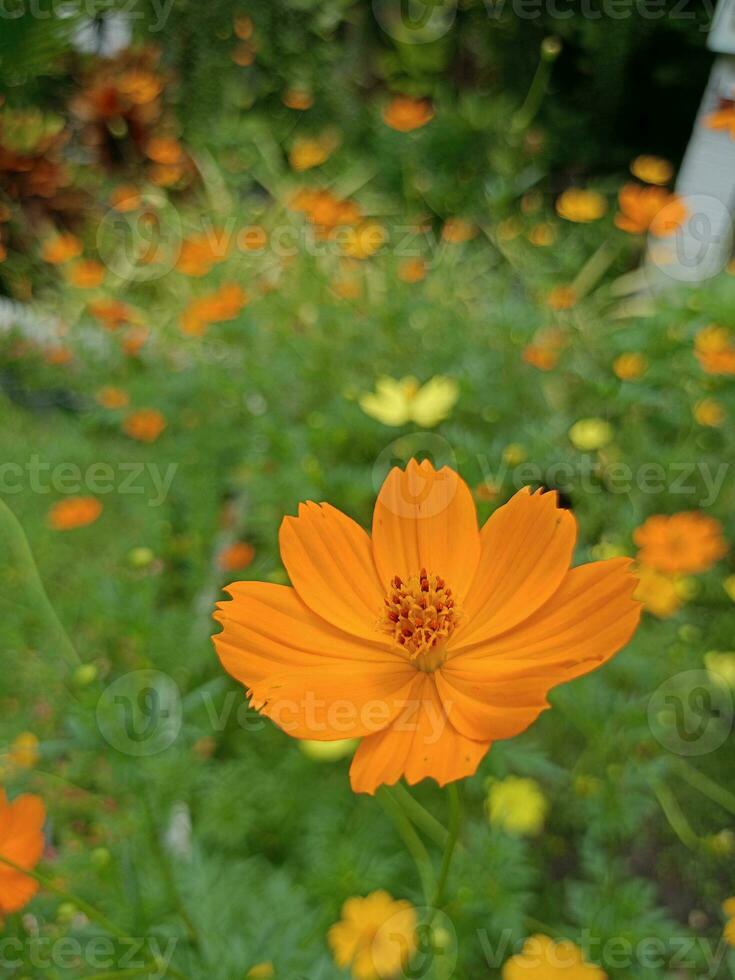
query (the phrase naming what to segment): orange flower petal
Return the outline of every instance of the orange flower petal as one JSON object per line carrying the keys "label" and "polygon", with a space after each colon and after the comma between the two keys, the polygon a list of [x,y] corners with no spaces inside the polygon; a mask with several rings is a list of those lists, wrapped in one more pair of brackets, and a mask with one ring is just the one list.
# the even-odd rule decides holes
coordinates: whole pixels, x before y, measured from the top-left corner
{"label": "orange flower petal", "polygon": [[352,791],[373,794],[380,784],[394,785],[403,775],[411,786],[429,776],[442,786],[447,783],[473,774],[490,746],[490,742],[472,740],[459,733],[448,719],[432,675],[419,673],[414,680],[404,709],[389,728],[364,738],[357,749],[350,770]]}
{"label": "orange flower petal", "polygon": [[452,704],[452,723],[469,737],[494,739],[510,737],[523,730],[546,706],[546,694],[553,687],[595,669],[610,658],[629,641],[639,621],[642,605],[632,598],[638,581],[630,571],[631,559],[615,558],[578,567],[569,571],[559,588],[545,604],[521,624],[501,635],[455,654],[442,667],[436,684],[445,702]]}
{"label": "orange flower petal", "polygon": [[394,468],[388,475],[378,495],[373,516],[373,550],[377,569],[386,591],[395,574],[405,578],[417,575],[423,567],[431,574],[440,575],[460,598],[466,595],[475,573],[480,554],[480,543],[475,506],[470,489],[456,472],[446,467],[437,471],[427,459],[419,463],[412,459],[404,471]]}
{"label": "orange flower petal", "polygon": [[375,641],[377,636],[377,624],[383,608],[384,593],[376,573],[369,536],[356,522],[330,504],[300,503],[298,518],[287,517],[282,521],[279,538],[281,556],[292,583],[300,598],[316,613],[329,623],[356,636]]}
{"label": "orange flower petal", "polygon": [[[30,794],[21,795],[8,805],[4,791],[0,788],[0,854],[22,867],[32,869],[40,858],[44,845],[42,827],[45,817],[45,811],[42,800],[38,797]],[[0,865],[0,912],[9,913],[19,910],[29,901],[38,890],[38,882],[6,865]]]}
{"label": "orange flower petal", "polygon": [[506,504],[493,513],[480,532],[481,554],[476,574],[462,609],[465,622],[459,628],[449,644],[451,650],[459,651],[469,644],[476,644],[513,627],[529,617],[556,591],[569,569],[576,538],[576,521],[570,512],[559,508],[556,492],[531,491],[524,487]]}
{"label": "orange flower petal", "polygon": [[321,740],[356,737],[381,730],[399,713],[416,673],[415,668],[381,642],[366,643],[328,624],[306,606],[294,589],[269,583],[243,582],[228,586],[233,601],[219,603],[215,617],[225,629],[212,639],[225,670],[247,687],[255,706],[293,737]]}

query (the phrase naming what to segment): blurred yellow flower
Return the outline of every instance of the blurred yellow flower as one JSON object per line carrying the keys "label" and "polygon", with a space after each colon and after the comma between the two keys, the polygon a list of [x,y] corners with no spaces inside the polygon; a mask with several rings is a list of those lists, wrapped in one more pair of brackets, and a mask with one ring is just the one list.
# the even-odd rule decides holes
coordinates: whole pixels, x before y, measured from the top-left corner
{"label": "blurred yellow flower", "polygon": [[618,356],[613,363],[613,370],[616,376],[621,380],[636,380],[644,374],[647,368],[648,364],[647,360],[644,355],[636,352],[625,352]]}
{"label": "blurred yellow flower", "polygon": [[729,945],[735,947],[735,897],[731,897],[722,904],[722,910],[726,918],[726,921],[723,932],[723,938]]}
{"label": "blurred yellow flower", "polygon": [[389,127],[400,132],[409,132],[422,127],[432,120],[434,112],[431,102],[427,99],[416,99],[397,94],[385,108],[383,112],[383,120]]}
{"label": "blurred yellow flower", "polygon": [[294,171],[301,172],[311,169],[325,162],[331,155],[336,145],[334,139],[327,137],[314,138],[298,137],[294,142],[289,153],[289,163]]}
{"label": "blurred yellow flower", "polygon": [[704,659],[705,666],[708,672],[723,681],[728,686],[735,689],[735,652],[725,652],[711,651],[705,654]]}
{"label": "blurred yellow flower", "polygon": [[569,439],[576,448],[581,451],[596,451],[606,446],[613,440],[614,434],[612,426],[606,421],[600,418],[592,417],[578,420],[569,430]]}
{"label": "blurred yellow flower", "polygon": [[333,762],[351,756],[359,743],[359,739],[340,739],[332,741],[306,740],[299,740],[299,748],[306,757],[314,761]]}
{"label": "blurred yellow flower", "polygon": [[560,285],[555,287],[551,290],[546,298],[546,305],[553,310],[564,310],[573,308],[576,305],[578,298],[574,289],[571,285]]}
{"label": "blurred yellow flower", "polygon": [[522,951],[508,960],[504,965],[502,971],[502,980],[527,980],[535,975],[540,980],[555,980],[558,976],[562,980],[606,980],[606,973],[599,967],[585,962],[581,950],[569,940],[556,942],[547,936],[537,934],[526,939]]}
{"label": "blurred yellow flower", "polygon": [[270,962],[263,962],[252,966],[246,975],[246,980],[271,980],[275,975],[274,965]]}
{"label": "blurred yellow flower", "polygon": [[710,398],[706,398],[695,404],[693,413],[695,420],[701,425],[711,427],[718,427],[722,425],[726,418],[726,414],[722,405],[714,399]]}
{"label": "blurred yellow flower", "polygon": [[491,824],[509,832],[520,835],[538,835],[543,827],[549,804],[538,783],[534,779],[509,776],[503,780],[490,782],[485,805],[488,818]]}
{"label": "blurred yellow flower", "polygon": [[39,743],[37,738],[32,732],[22,732],[12,741],[7,757],[7,761],[20,768],[32,769],[36,765],[40,757],[38,747]]}
{"label": "blurred yellow flower", "polygon": [[445,222],[442,228],[441,236],[443,241],[454,244],[459,244],[473,239],[478,233],[477,227],[471,222],[461,217],[450,217]]}
{"label": "blurred yellow flower", "polygon": [[523,462],[527,459],[527,453],[525,448],[521,445],[517,443],[510,443],[503,449],[502,456],[503,461],[510,466],[516,466]]}
{"label": "blurred yellow flower", "polygon": [[677,580],[676,576],[666,574],[642,564],[636,571],[639,582],[638,586],[634,594],[634,598],[643,603],[645,610],[659,618],[668,618],[674,615],[682,605],[682,596],[677,586]]}
{"label": "blurred yellow flower", "polygon": [[384,228],[376,222],[366,221],[355,227],[349,227],[342,230],[340,240],[343,254],[353,259],[365,259],[376,253],[383,246],[387,236]]}
{"label": "blurred yellow flower", "polygon": [[535,225],[531,228],[528,234],[528,239],[531,244],[537,247],[547,247],[553,244],[556,239],[556,231],[553,225],[548,222],[543,222]]}
{"label": "blurred yellow flower", "polygon": [[723,582],[723,588],[726,593],[731,600],[735,603],[735,575],[729,575]]}
{"label": "blurred yellow flower", "polygon": [[327,940],[337,966],[341,968],[349,968],[354,980],[388,980],[400,974],[408,964],[416,948],[417,915],[409,901],[393,899],[386,891],[378,890],[365,897],[351,897],[343,904],[341,920],[329,928]]}
{"label": "blurred yellow flower", "polygon": [[631,173],[640,180],[649,184],[664,185],[670,182],[673,176],[673,167],[670,162],[660,157],[649,155],[640,155],[634,159],[630,166]]}
{"label": "blurred yellow flower", "polygon": [[606,198],[599,192],[577,188],[569,188],[560,195],[556,202],[556,210],[560,217],[572,222],[581,223],[588,223],[599,219],[606,213],[608,205]]}
{"label": "blurred yellow flower", "polygon": [[400,426],[410,422],[425,428],[430,428],[447,418],[459,397],[459,386],[454,379],[437,375],[421,387],[415,377],[410,376],[397,380],[383,375],[376,381],[375,392],[362,395],[358,404],[367,415],[389,426]]}

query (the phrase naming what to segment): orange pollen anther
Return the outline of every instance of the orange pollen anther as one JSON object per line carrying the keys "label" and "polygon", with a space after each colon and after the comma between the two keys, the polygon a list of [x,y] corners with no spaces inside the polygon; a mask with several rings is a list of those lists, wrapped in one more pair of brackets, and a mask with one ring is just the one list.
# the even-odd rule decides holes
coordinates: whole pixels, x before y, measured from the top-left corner
{"label": "orange pollen anther", "polygon": [[384,600],[385,607],[379,625],[382,631],[392,636],[396,644],[404,648],[420,670],[433,671],[444,661],[444,643],[455,629],[459,617],[452,591],[440,576],[429,574],[423,567],[419,574],[404,581],[397,575],[391,580],[391,588]]}

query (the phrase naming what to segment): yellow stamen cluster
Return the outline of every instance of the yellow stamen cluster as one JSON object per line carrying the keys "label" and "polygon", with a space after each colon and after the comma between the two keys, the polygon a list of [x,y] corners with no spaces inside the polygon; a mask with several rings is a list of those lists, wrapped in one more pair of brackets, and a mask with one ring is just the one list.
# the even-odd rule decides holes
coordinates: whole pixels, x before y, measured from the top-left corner
{"label": "yellow stamen cluster", "polygon": [[427,655],[441,647],[454,630],[457,622],[457,612],[452,591],[440,576],[429,574],[423,567],[419,574],[404,581],[397,575],[391,580],[391,589],[384,600],[385,608],[380,623],[381,630],[391,635],[396,643],[404,648],[420,669],[433,670],[441,661]]}

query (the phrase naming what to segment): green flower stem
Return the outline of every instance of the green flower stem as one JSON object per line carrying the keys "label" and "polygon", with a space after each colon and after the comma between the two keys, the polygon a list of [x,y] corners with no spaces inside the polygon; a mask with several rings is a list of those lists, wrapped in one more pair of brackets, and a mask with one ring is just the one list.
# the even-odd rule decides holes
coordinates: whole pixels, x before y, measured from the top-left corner
{"label": "green flower stem", "polygon": [[435,890],[435,875],[429,854],[402,806],[387,787],[381,787],[376,794],[377,798],[394,825],[416,866],[421,884],[425,905],[430,906]]}
{"label": "green flower stem", "polygon": [[620,251],[620,247],[607,239],[592,255],[582,268],[570,286],[577,299],[582,299],[594,288],[616,259]]}
{"label": "green flower stem", "polygon": [[418,802],[403,784],[398,783],[389,790],[419,830],[440,847],[446,847],[449,835],[445,827],[427,810]]}
{"label": "green flower stem", "polygon": [[434,899],[432,905],[435,910],[441,909],[445,901],[445,893],[447,880],[453,857],[458,841],[462,817],[462,806],[459,788],[457,782],[451,782],[447,790],[449,802],[449,828]]}
{"label": "green flower stem", "polygon": [[665,816],[677,837],[687,848],[696,851],[701,849],[701,840],[691,827],[684,813],[674,795],[666,785],[658,781],[652,781],[651,786]]}
{"label": "green flower stem", "polygon": [[[0,527],[3,533],[4,544],[14,562],[22,572],[21,584],[25,586],[31,603],[29,607],[41,613],[46,625],[57,644],[60,651],[70,667],[75,668],[81,663],[78,653],[69,638],[46,592],[34,560],[29,544],[22,526],[11,509],[0,499]],[[23,604],[16,600],[18,606]]]}
{"label": "green flower stem", "polygon": [[511,121],[511,132],[515,134],[521,133],[528,128],[536,116],[547,93],[553,63],[561,52],[561,46],[556,38],[547,38],[542,42],[539,62],[524,103],[515,114]]}
{"label": "green flower stem", "polygon": [[732,814],[735,814],[735,795],[723,787],[717,782],[682,760],[680,764],[681,776],[691,786]]}
{"label": "green flower stem", "polygon": [[[4,864],[16,871],[34,879],[45,889],[77,907],[88,919],[95,922],[115,937],[124,940],[130,939],[126,932],[110,920],[101,912],[83,899],[58,886],[51,878],[34,870],[27,869],[20,866],[7,857],[0,855],[0,863]],[[178,980],[189,980],[185,975],[172,966],[166,966],[167,973]],[[155,957],[145,965],[145,971],[150,972],[154,970],[160,972],[159,961]],[[128,971],[120,971],[99,975],[103,977],[111,976],[140,975],[140,971],[136,971],[132,974]]]}

